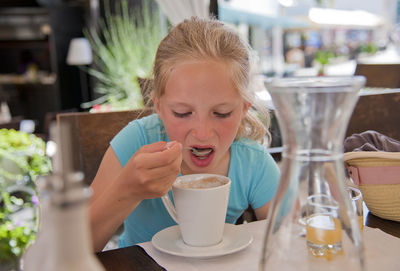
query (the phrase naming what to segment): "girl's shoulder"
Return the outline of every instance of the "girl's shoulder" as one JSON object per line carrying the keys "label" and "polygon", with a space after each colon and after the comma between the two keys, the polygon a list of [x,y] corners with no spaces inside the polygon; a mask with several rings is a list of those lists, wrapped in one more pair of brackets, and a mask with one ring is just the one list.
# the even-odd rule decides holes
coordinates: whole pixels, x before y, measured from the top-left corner
{"label": "girl's shoulder", "polygon": [[154,113],[149,115],[130,121],[132,122],[129,122],[128,126],[137,125],[145,129],[159,128],[161,125],[163,128],[162,122],[159,118],[157,114]]}
{"label": "girl's shoulder", "polygon": [[246,138],[242,138],[238,140],[235,140],[231,146],[231,152],[232,156],[231,159],[231,163],[235,164],[239,163],[240,164],[254,165],[252,164],[261,165],[267,165],[275,163],[271,155],[267,149],[267,147],[256,141]]}
{"label": "girl's shoulder", "polygon": [[245,152],[263,155],[268,152],[267,148],[263,145],[256,141],[243,137],[238,140],[234,141],[231,146],[235,151],[240,152]]}
{"label": "girl's shoulder", "polygon": [[127,126],[134,130],[139,130],[139,131],[147,140],[146,144],[151,143],[162,140],[167,141],[168,141],[168,138],[165,131],[164,125],[162,121],[158,116],[156,113],[131,121]]}

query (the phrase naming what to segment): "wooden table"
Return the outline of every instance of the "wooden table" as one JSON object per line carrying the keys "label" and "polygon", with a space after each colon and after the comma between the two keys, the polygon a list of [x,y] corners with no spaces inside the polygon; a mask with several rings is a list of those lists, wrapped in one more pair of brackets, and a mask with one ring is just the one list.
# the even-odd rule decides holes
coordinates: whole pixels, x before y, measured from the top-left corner
{"label": "wooden table", "polygon": [[400,238],[400,222],[397,222],[380,218],[376,216],[369,212],[368,212],[366,216],[365,217],[365,225],[372,228],[377,228],[393,236]]}
{"label": "wooden table", "polygon": [[155,271],[166,270],[159,265],[146,253],[144,249],[139,246],[132,246],[128,247],[111,250],[105,251],[106,252],[97,253],[97,256],[107,271],[109,270],[122,271]]}
{"label": "wooden table", "polygon": [[[116,249],[103,252],[97,254],[98,259],[102,262],[107,271],[133,271],[137,270],[150,271],[166,270],[159,265],[146,253],[144,249],[138,246],[131,246],[129,247]],[[367,227],[378,228],[389,234],[400,238],[400,222],[398,222],[382,219],[372,214],[368,211],[366,211],[364,220]]]}

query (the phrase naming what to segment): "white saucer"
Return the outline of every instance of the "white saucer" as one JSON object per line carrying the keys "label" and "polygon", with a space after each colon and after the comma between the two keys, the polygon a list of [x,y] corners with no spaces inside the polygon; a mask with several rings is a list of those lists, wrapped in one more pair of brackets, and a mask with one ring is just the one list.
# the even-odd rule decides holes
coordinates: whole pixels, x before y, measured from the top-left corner
{"label": "white saucer", "polygon": [[185,257],[196,258],[210,258],[230,254],[242,250],[251,244],[253,240],[252,234],[240,227],[230,224],[225,224],[223,239],[219,244],[213,246],[203,247],[195,247],[186,245],[182,240],[179,226],[174,226],[164,229],[153,236],[152,241],[153,246],[157,249],[168,254]]}

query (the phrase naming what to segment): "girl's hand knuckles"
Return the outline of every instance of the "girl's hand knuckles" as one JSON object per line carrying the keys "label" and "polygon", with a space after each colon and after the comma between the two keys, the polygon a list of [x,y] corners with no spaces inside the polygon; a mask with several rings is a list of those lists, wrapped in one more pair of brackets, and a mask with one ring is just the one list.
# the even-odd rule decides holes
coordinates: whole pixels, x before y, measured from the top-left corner
{"label": "girl's hand knuckles", "polygon": [[145,187],[147,184],[146,180],[144,179],[139,179],[138,184],[140,187]]}
{"label": "girl's hand knuckles", "polygon": [[160,157],[160,162],[165,165],[167,165],[171,163],[171,157],[169,156],[164,156]]}
{"label": "girl's hand knuckles", "polygon": [[182,157],[182,150],[178,149],[175,151],[174,151],[173,155],[170,156],[174,159],[178,159],[176,158]]}
{"label": "girl's hand knuckles", "polygon": [[149,185],[149,184],[151,180],[151,178],[146,174],[141,174],[138,176],[138,180],[140,181],[138,181],[140,185],[144,186],[145,185]]}
{"label": "girl's hand knuckles", "polygon": [[132,157],[128,165],[128,166],[133,167],[137,169],[140,169],[142,166],[142,159],[141,161],[140,156],[134,156],[136,157]]}
{"label": "girl's hand knuckles", "polygon": [[168,154],[168,157],[172,157],[173,159],[178,156],[181,155],[182,151],[178,148],[177,148],[174,146],[173,148],[166,150],[166,152],[164,153]]}
{"label": "girl's hand knuckles", "polygon": [[179,153],[183,152],[182,151],[182,145],[179,143],[175,143],[177,144],[173,144],[172,148],[171,148],[174,152]]}

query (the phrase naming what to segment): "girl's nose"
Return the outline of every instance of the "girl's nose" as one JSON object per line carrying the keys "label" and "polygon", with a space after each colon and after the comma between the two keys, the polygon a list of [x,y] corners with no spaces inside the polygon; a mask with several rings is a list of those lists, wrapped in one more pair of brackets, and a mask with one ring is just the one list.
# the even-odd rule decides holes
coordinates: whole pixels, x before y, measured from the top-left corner
{"label": "girl's nose", "polygon": [[197,139],[200,141],[205,141],[212,137],[213,135],[213,130],[212,126],[209,122],[203,120],[195,122],[192,131],[192,135]]}

